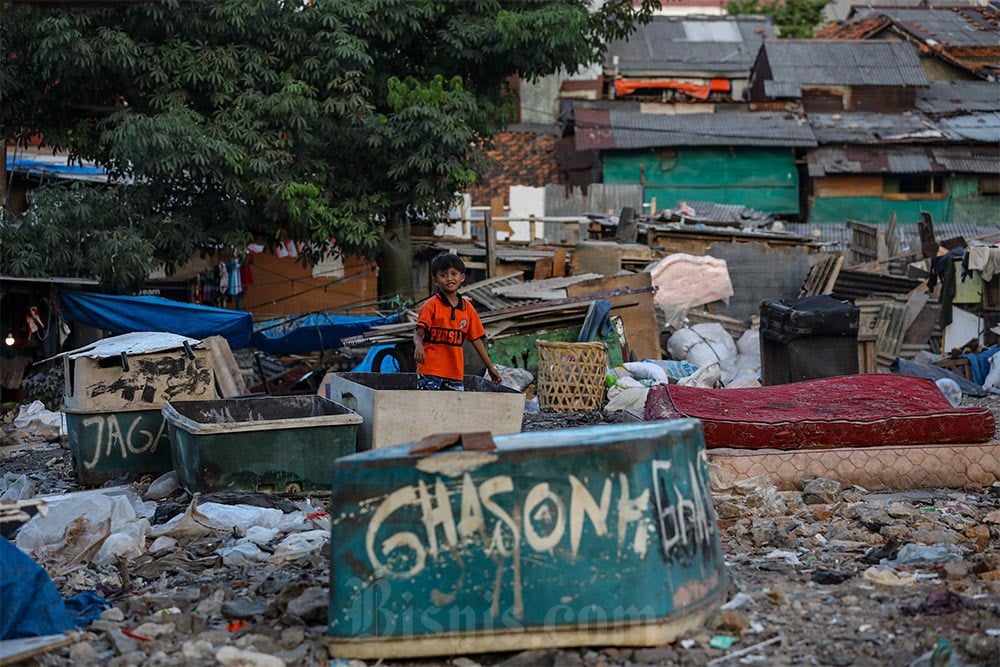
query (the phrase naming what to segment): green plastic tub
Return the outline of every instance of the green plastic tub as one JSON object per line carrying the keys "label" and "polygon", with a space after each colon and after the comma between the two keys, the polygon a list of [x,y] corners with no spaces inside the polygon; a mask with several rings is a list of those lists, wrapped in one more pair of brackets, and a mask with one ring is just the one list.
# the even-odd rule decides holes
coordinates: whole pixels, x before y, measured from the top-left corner
{"label": "green plastic tub", "polygon": [[330,492],[334,459],[356,452],[357,426],[362,423],[362,417],[340,404],[316,395],[242,398],[206,401],[169,402],[161,411],[169,429],[172,459],[180,485],[189,492],[246,491],[298,493],[303,492]]}

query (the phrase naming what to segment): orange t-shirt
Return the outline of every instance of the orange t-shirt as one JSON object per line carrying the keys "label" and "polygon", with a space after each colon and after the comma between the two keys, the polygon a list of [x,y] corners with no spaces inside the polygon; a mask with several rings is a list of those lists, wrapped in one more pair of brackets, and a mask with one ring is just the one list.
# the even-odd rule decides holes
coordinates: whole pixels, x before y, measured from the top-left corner
{"label": "orange t-shirt", "polygon": [[418,315],[417,327],[423,330],[423,342],[425,350],[425,362],[417,367],[418,373],[462,381],[464,373],[464,365],[463,344],[465,340],[475,341],[485,336],[485,330],[470,300],[460,296],[458,305],[453,307],[442,294],[437,293],[423,304]]}

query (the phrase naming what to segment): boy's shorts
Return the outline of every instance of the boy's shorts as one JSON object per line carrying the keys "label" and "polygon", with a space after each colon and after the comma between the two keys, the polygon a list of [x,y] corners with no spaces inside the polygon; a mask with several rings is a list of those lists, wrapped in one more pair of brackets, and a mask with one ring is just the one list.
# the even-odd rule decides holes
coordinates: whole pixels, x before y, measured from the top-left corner
{"label": "boy's shorts", "polygon": [[417,388],[421,390],[464,391],[464,381],[430,375],[418,374],[417,379]]}

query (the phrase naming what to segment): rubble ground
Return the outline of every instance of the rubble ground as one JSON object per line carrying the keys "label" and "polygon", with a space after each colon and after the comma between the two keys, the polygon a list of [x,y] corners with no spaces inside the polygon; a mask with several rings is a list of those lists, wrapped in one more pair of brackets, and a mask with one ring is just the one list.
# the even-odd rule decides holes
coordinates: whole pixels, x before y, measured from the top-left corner
{"label": "rubble ground", "polygon": [[[731,582],[729,601],[703,628],[668,646],[644,648],[587,648],[476,655],[406,661],[381,660],[368,665],[545,667],[640,665],[696,666],[709,665],[1000,665],[1000,488],[932,489],[877,493],[817,479],[801,491],[780,492],[764,477],[737,482],[713,477],[718,524]],[[63,596],[94,589],[113,603],[74,645],[31,658],[27,664],[87,666],[270,665],[360,667],[361,661],[331,661],[324,643],[330,544],[290,560],[225,565],[217,550],[232,536],[213,534],[182,539],[151,554],[105,566],[86,564],[48,570]],[[38,494],[76,490],[68,452],[43,433],[16,434],[4,426],[2,469],[7,481],[27,473]],[[621,413],[525,414],[524,431],[623,421]],[[301,507],[301,498],[249,494],[199,498],[199,502],[248,503],[290,510]],[[191,499],[181,490],[159,501],[153,527],[183,512]],[[308,499],[319,516],[326,505],[323,497]],[[990,397],[978,401],[998,412],[1000,400]],[[149,477],[134,485],[139,494],[147,492]],[[273,551],[274,540],[261,546]]]}

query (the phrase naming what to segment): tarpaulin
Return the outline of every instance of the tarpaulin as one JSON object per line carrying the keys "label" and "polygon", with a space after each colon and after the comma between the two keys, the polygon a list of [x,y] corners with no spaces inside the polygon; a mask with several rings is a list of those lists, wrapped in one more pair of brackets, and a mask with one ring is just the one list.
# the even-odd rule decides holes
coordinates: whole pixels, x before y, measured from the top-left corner
{"label": "tarpaulin", "polygon": [[9,542],[6,538],[0,537],[0,640],[57,634],[74,629],[75,625],[59,593],[45,570],[26,554]]}
{"label": "tarpaulin", "polygon": [[146,331],[162,331],[199,339],[217,335],[225,337],[232,349],[240,349],[249,346],[253,325],[250,313],[181,302],[154,296],[125,296],[83,292],[61,288],[59,296],[64,318],[118,334]]}
{"label": "tarpaulin", "polygon": [[386,316],[358,316],[315,313],[298,317],[255,323],[251,343],[254,347],[267,353],[276,355],[301,354],[340,347],[342,339],[360,334],[375,326],[400,322],[400,314]]}
{"label": "tarpaulin", "polygon": [[615,81],[615,91],[617,95],[627,95],[642,89],[670,89],[682,92],[696,99],[707,100],[711,91],[720,91],[724,92],[729,90],[729,81],[725,79],[712,79],[709,84],[702,84],[670,80],[626,80],[620,79]]}

